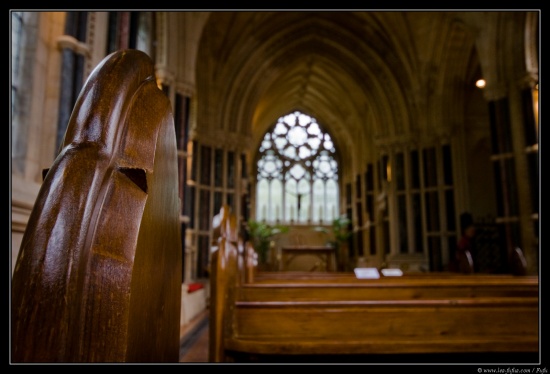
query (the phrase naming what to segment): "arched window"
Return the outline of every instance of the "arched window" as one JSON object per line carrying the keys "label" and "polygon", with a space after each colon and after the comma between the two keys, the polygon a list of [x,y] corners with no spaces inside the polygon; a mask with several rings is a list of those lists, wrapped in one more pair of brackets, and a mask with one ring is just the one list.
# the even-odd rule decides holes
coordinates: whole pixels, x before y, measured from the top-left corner
{"label": "arched window", "polygon": [[335,149],[331,136],[317,123],[316,119],[300,112],[296,111],[279,118],[277,122],[265,136],[260,146],[257,172],[256,219],[272,222],[281,221],[292,223],[329,222],[336,217],[339,210],[338,201],[338,166],[334,157]]}

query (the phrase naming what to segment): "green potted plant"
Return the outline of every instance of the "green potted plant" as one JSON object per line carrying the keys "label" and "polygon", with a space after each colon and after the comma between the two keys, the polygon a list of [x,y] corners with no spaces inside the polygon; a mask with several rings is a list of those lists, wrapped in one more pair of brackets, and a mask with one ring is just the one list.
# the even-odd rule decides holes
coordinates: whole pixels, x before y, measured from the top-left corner
{"label": "green potted plant", "polygon": [[275,236],[282,233],[288,232],[288,226],[280,225],[271,225],[265,222],[250,219],[248,222],[248,233],[251,241],[258,255],[259,264],[267,265],[268,256],[271,242],[274,237]]}
{"label": "green potted plant", "polygon": [[349,229],[350,219],[343,215],[334,219],[332,223],[333,243],[335,250],[336,259],[338,266],[338,271],[343,271],[347,270],[348,250],[348,241],[352,233]]}

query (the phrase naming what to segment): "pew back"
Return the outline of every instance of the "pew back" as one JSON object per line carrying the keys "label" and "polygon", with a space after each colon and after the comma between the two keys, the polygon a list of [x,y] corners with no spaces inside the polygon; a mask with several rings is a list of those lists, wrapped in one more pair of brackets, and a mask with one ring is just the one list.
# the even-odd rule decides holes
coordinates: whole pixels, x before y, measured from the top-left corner
{"label": "pew back", "polygon": [[332,300],[431,300],[494,297],[538,297],[538,281],[537,277],[496,276],[478,275],[445,277],[445,275],[434,276],[409,276],[375,279],[357,279],[353,274],[343,274],[339,276],[333,274],[326,277],[299,278],[294,280],[290,278],[277,279],[271,278],[244,284],[239,289],[239,299],[245,301],[291,300],[299,301]]}
{"label": "pew back", "polygon": [[313,301],[237,301],[235,307],[235,330],[239,333],[226,340],[226,349],[250,354],[311,355],[346,354],[439,353],[462,352],[536,352],[538,348],[538,325],[530,322],[538,318],[538,298],[480,298],[476,299],[406,300],[347,300]]}

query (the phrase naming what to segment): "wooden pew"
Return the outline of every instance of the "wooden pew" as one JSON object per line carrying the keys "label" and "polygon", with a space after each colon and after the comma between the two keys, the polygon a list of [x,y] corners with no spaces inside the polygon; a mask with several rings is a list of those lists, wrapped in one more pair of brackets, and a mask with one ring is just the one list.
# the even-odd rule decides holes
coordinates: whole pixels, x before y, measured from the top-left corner
{"label": "wooden pew", "polygon": [[418,354],[432,357],[436,354],[477,353],[499,353],[503,355],[538,351],[538,323],[533,323],[538,317],[538,298],[521,297],[517,298],[497,298],[398,300],[338,300],[316,301],[275,300],[269,301],[236,301],[234,313],[234,333],[225,339],[226,356],[232,356],[234,360],[255,360],[254,356],[265,355],[278,356],[283,360],[293,357],[312,355],[319,361],[334,355],[362,355],[366,362],[374,355],[388,355],[388,362],[392,362],[391,354]]}
{"label": "wooden pew", "polygon": [[46,174],[23,237],[12,280],[11,335],[12,362],[178,362],[182,272],[176,138],[170,102],[157,86],[153,62],[145,53],[135,50],[124,50],[108,55],[90,75],[75,105],[59,154]]}
{"label": "wooden pew", "polygon": [[[251,264],[244,279],[237,274],[244,270],[236,266],[227,270],[224,289],[237,291],[226,292],[223,304],[225,325],[219,336],[218,355],[212,358],[213,362],[233,361],[310,362],[333,360],[341,362],[380,360],[391,363],[394,359],[441,360],[445,361],[474,359],[480,362],[505,359],[525,361],[533,359],[538,352],[538,278],[507,275],[445,274],[432,273],[374,279],[358,279],[351,273],[293,272],[254,272],[254,250],[247,244],[245,263]],[[239,254],[235,244],[221,239],[218,254],[226,259],[225,264],[237,264]]]}

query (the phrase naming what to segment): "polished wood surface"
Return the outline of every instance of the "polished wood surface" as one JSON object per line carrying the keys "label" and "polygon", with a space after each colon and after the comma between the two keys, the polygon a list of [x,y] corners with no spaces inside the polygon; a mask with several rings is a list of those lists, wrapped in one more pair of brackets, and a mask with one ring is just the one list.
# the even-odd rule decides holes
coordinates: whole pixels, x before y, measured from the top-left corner
{"label": "polished wood surface", "polygon": [[209,323],[208,319],[209,313],[208,308],[206,308],[189,322],[189,323],[182,327],[180,343],[180,350],[179,363],[209,363]]}
{"label": "polished wood surface", "polygon": [[60,152],[45,177],[24,234],[12,280],[12,361],[17,362],[178,362],[181,295],[181,241],[177,176],[177,154],[174,125],[170,102],[157,86],[152,60],[144,53],[136,50],[124,50],[108,55],[90,75],[75,105]]}
{"label": "polished wood surface", "polygon": [[379,279],[357,279],[353,274],[343,273],[322,273],[318,272],[308,278],[304,275],[298,273],[296,278],[291,278],[285,271],[286,276],[279,276],[275,274],[263,274],[259,273],[254,282],[249,282],[240,286],[240,300],[247,301],[291,300],[298,301],[333,300],[442,300],[468,298],[530,297],[537,298],[539,294],[538,279],[532,276],[520,277],[509,275],[496,276],[490,275],[454,276],[427,274],[422,276],[406,275],[402,277],[383,277]]}
{"label": "polished wood surface", "polygon": [[237,301],[235,313],[235,329],[239,332],[226,341],[226,349],[256,354],[378,354],[404,353],[499,352],[538,352],[538,324],[530,322],[538,319],[538,298],[516,298],[496,298],[421,300],[349,300],[303,301],[286,300],[258,301]]}

